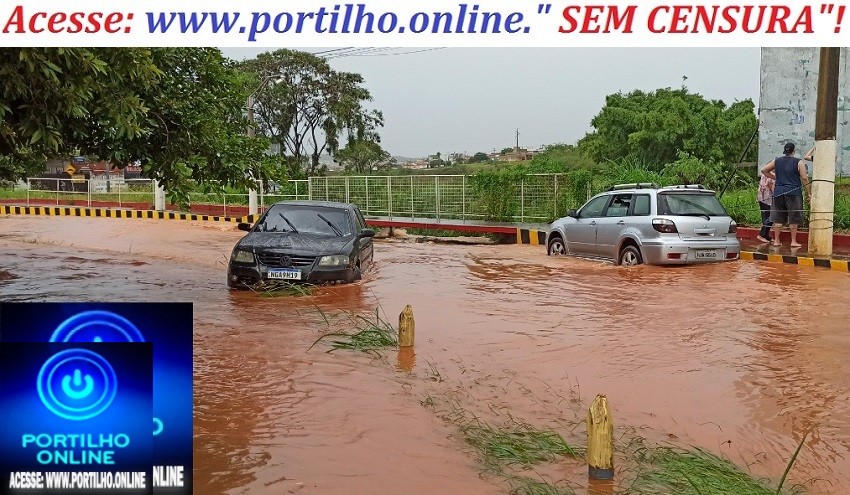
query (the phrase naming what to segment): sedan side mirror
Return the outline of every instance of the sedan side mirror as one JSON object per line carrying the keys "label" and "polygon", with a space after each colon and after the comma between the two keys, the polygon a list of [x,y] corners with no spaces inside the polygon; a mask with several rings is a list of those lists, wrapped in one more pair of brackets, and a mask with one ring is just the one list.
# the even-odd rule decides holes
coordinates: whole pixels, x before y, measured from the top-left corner
{"label": "sedan side mirror", "polygon": [[360,232],[359,237],[363,238],[366,237],[370,237],[368,238],[374,237],[375,233],[375,231],[371,229],[364,229]]}
{"label": "sedan side mirror", "polygon": [[567,212],[567,216],[574,218],[578,218],[578,213],[576,209],[571,209]]}
{"label": "sedan side mirror", "polygon": [[251,224],[249,223],[238,223],[237,228],[240,230],[250,232],[251,230]]}

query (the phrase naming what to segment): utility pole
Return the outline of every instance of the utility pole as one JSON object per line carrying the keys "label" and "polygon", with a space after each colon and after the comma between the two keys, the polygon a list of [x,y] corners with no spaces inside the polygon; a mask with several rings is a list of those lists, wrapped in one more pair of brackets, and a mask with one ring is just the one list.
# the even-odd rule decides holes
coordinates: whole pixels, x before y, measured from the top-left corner
{"label": "utility pole", "polygon": [[[272,79],[285,77],[283,74],[273,74],[265,77],[257,88],[247,97],[246,106],[246,114],[248,122],[247,129],[247,137],[255,137],[255,118],[254,113],[255,97]],[[255,215],[258,213],[258,207],[257,190],[253,187],[249,189],[249,215]],[[258,184],[251,169],[248,173],[255,184]]]}
{"label": "utility pole", "polygon": [[833,252],[834,185],[835,177],[836,155],[837,112],[840,48],[820,48],[820,57],[815,128],[815,147],[811,191],[808,251],[811,257],[830,257]]}
{"label": "utility pole", "polygon": [[[255,137],[255,131],[254,127],[255,123],[254,112],[254,95],[253,93],[247,97],[247,118],[248,122],[247,129],[247,136],[251,138]],[[249,215],[256,215],[258,212],[258,197],[256,188],[252,187],[249,190]],[[254,179],[252,172],[249,178]]]}

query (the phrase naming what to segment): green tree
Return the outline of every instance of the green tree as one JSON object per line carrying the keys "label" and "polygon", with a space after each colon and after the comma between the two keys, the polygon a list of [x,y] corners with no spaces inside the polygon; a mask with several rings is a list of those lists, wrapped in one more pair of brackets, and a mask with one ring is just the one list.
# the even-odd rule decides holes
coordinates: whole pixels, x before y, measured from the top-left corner
{"label": "green tree", "polygon": [[345,170],[361,173],[369,173],[381,165],[390,161],[391,157],[389,153],[382,149],[379,143],[373,141],[353,140],[346,145],[346,147],[338,151],[335,156],[336,160],[343,164]]}
{"label": "green tree", "polygon": [[206,184],[208,188],[216,189],[227,185],[247,187],[251,177],[263,180],[270,180],[272,160],[266,153],[269,146],[268,139],[246,137],[247,123],[244,115],[247,81],[233,62],[227,59],[216,48],[154,48],[151,53],[155,64],[162,74],[154,86],[136,88],[147,108],[145,123],[146,131],[143,135],[122,144],[122,148],[111,150],[113,156],[120,156],[124,161],[140,160],[146,175],[161,181],[176,201],[187,201],[190,179]]}
{"label": "green tree", "polygon": [[669,164],[663,169],[662,174],[671,184],[702,184],[712,189],[719,190],[723,185],[723,180],[724,176],[721,173],[721,167],[713,163],[707,163],[699,159],[684,152],[680,152],[677,160]]}
{"label": "green tree", "polygon": [[527,171],[531,173],[561,173],[576,169],[594,169],[598,166],[595,161],[583,154],[574,145],[560,144],[546,145],[543,150],[532,158],[531,163],[527,165]]}
{"label": "green tree", "polygon": [[363,87],[363,78],[360,74],[333,71],[325,59],[306,52],[283,49],[261,54],[256,58],[243,63],[243,68],[254,75],[257,89],[255,105],[258,131],[281,145],[281,153],[288,154],[292,166],[306,165],[308,174],[314,174],[319,166],[319,157],[326,152],[336,154],[344,137],[349,140],[381,142],[377,129],[383,125],[383,115],[378,111],[365,109],[364,104],[372,100],[369,91]]}
{"label": "green tree", "polygon": [[70,155],[76,151],[108,158],[110,149],[117,149],[123,141],[142,136],[146,133],[145,118],[147,108],[136,90],[154,85],[161,73],[155,65],[149,49],[113,48],[2,48],[0,52],[0,84],[2,91],[0,104],[0,179],[13,180],[42,171],[46,158]]}
{"label": "green tree", "polygon": [[245,138],[244,99],[244,81],[232,62],[222,56],[219,50],[210,48],[0,48],[0,83],[4,89],[0,105],[0,175],[8,179],[15,179],[40,170],[46,158],[66,156],[76,152],[106,160],[120,165],[140,160],[146,176],[160,180],[178,201],[185,202],[192,179],[209,184],[219,180],[221,185],[247,185],[246,173],[251,170],[257,178],[268,178],[267,140]]}
{"label": "green tree", "polygon": [[[629,159],[656,164],[657,170],[679,158],[680,151],[707,163],[733,163],[737,161],[757,127],[757,121],[752,100],[737,101],[730,106],[719,100],[706,100],[702,95],[691,93],[685,88],[679,89],[666,88],[650,92],[636,91],[626,94],[618,93],[607,96],[605,106],[591,121],[594,130],[579,141],[578,146],[581,151],[599,162],[612,160]],[[758,151],[752,146],[744,160],[754,160]]]}
{"label": "green tree", "polygon": [[469,158],[468,163],[481,163],[489,161],[489,157],[486,153],[482,152],[478,152],[473,155],[473,156]]}

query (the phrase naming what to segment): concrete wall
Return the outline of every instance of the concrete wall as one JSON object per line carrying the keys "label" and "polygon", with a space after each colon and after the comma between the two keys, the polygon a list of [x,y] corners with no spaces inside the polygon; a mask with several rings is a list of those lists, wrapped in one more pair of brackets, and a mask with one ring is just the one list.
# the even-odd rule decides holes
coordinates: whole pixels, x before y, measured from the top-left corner
{"label": "concrete wall", "polygon": [[[761,165],[782,154],[784,143],[788,141],[794,142],[800,157],[814,145],[815,119],[820,48],[761,48],[761,79],[759,110],[759,161]],[[850,175],[850,110],[847,97],[850,90],[850,61],[847,48],[841,48],[840,64],[837,141],[837,157],[836,172],[840,175]]]}

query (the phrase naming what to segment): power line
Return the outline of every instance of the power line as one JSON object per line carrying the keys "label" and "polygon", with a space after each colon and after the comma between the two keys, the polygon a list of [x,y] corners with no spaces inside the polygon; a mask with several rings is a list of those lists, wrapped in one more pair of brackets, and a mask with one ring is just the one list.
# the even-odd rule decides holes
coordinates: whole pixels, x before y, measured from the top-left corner
{"label": "power line", "polygon": [[329,60],[332,59],[356,56],[390,56],[407,55],[445,49],[445,47],[428,48],[401,52],[389,52],[392,50],[399,50],[403,47],[362,47],[358,48],[352,47],[346,47],[316,52],[312,52],[313,55],[320,56]]}

